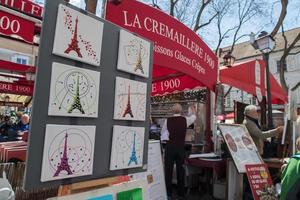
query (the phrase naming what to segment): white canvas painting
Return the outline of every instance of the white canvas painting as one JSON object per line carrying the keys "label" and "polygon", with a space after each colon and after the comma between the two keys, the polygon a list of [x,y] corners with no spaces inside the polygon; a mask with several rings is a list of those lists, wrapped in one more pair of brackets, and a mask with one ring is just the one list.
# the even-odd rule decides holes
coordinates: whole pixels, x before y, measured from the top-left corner
{"label": "white canvas painting", "polygon": [[147,84],[143,82],[134,81],[129,79],[118,77],[116,77],[115,95],[114,114],[114,119],[119,120],[128,120],[145,121],[146,110],[147,90]]}
{"label": "white canvas painting", "polygon": [[100,21],[88,16],[83,14],[64,5],[60,4],[58,10],[54,42],[53,53],[54,54],[65,57],[97,66],[100,66],[101,53],[103,30],[103,23]]}
{"label": "white canvas painting", "polygon": [[111,156],[110,166],[110,170],[116,170],[121,169],[141,167],[143,164],[144,137],[145,133],[145,128],[143,127],[116,126],[115,126],[113,128],[113,136]]}
{"label": "white canvas painting", "polygon": [[149,77],[150,57],[150,42],[147,41],[135,35],[124,30],[120,30],[119,46],[118,61],[117,68],[120,70],[137,75],[144,77]]}
{"label": "white canvas painting", "polygon": [[70,178],[88,175],[91,175],[93,172],[94,148],[95,144],[95,136],[96,126],[91,126],[59,125],[48,124],[46,127],[43,156],[42,168],[41,181],[44,182],[53,180]]}
{"label": "white canvas painting", "polygon": [[98,112],[100,80],[100,72],[89,70],[71,66],[58,63],[53,63],[52,68],[50,94],[48,114],[51,116],[57,116],[80,117],[98,117]]}

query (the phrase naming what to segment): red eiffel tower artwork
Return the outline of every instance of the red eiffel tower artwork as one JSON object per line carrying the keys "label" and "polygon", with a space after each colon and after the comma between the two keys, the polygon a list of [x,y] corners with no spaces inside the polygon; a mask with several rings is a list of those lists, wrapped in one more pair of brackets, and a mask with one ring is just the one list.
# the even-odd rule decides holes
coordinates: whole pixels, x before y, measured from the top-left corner
{"label": "red eiffel tower artwork", "polygon": [[128,87],[128,97],[127,104],[124,114],[121,116],[124,117],[128,114],[131,116],[132,119],[134,117],[132,113],[130,99],[130,84]]}
{"label": "red eiffel tower artwork", "polygon": [[71,40],[71,42],[68,46],[68,48],[63,52],[67,54],[68,54],[72,51],[75,51],[77,53],[78,57],[82,58],[82,53],[81,55],[80,49],[78,45],[78,37],[77,33],[78,29],[78,18],[77,16],[75,23],[75,28],[73,36]]}
{"label": "red eiffel tower artwork", "polygon": [[62,158],[61,156],[61,161],[59,165],[58,163],[57,169],[53,177],[54,177],[58,176],[61,172],[62,171],[66,171],[68,174],[69,175],[73,174],[70,168],[70,165],[68,164],[67,149],[67,141],[68,135],[66,132],[64,144],[64,150]]}

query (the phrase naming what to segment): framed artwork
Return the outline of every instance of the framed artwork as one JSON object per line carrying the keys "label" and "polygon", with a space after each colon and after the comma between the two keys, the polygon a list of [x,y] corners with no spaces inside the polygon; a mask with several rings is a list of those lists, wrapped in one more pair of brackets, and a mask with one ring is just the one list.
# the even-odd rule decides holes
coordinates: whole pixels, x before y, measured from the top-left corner
{"label": "framed artwork", "polygon": [[249,164],[262,164],[263,162],[252,139],[252,138],[248,132],[247,128],[243,125],[235,124],[218,124],[219,129],[220,129],[227,146],[235,164],[239,173],[243,173],[247,172],[245,166]]}
{"label": "framed artwork", "polygon": [[87,199],[88,200],[113,200],[113,196],[111,195],[105,195],[103,196],[95,197]]}
{"label": "framed artwork", "polygon": [[52,68],[49,103],[48,114],[51,116],[81,117],[98,117],[98,111],[100,84],[100,72],[70,66],[58,63],[53,63]]}
{"label": "framed artwork", "polygon": [[68,58],[96,66],[100,66],[101,52],[102,45],[103,27],[104,26],[102,22],[70,8],[64,5],[60,4],[58,10],[53,50],[53,54]]}
{"label": "framed artwork", "polygon": [[111,155],[110,170],[114,170],[130,168],[141,167],[143,163],[144,141],[145,129],[144,127],[139,127],[119,126],[113,126],[113,135]]}
{"label": "framed artwork", "polygon": [[[116,200],[118,199],[123,200],[146,200],[148,199],[145,192],[147,189],[147,180],[145,179],[139,179],[139,180],[124,182],[125,183],[116,184],[98,189],[91,190],[84,192],[77,193],[64,196],[50,198],[47,200],[113,200],[111,199]],[[163,200],[163,198],[159,199],[156,200]]]}
{"label": "framed artwork", "polygon": [[134,81],[129,79],[118,77],[116,77],[115,95],[114,114],[114,119],[119,120],[128,120],[145,121],[146,110],[147,90],[147,84],[143,82]]}
{"label": "framed artwork", "polygon": [[150,42],[147,41],[129,32],[124,30],[120,30],[119,48],[117,69],[140,76],[148,78],[149,77],[150,53]]}
{"label": "framed artwork", "polygon": [[141,200],[143,199],[142,188],[135,188],[135,189],[124,191],[117,193],[117,200]]}
{"label": "framed artwork", "polygon": [[48,124],[46,127],[45,139],[44,144],[43,157],[41,179],[42,182],[61,179],[91,175],[93,172],[94,148],[95,144],[95,136],[96,126],[86,126],[64,125],[59,125]]}

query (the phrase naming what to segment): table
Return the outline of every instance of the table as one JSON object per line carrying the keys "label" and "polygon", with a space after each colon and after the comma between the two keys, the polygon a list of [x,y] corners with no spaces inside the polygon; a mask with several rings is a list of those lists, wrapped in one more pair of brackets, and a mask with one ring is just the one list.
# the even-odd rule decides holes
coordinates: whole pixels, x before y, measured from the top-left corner
{"label": "table", "polygon": [[283,159],[277,158],[266,158],[268,159],[263,159],[264,162],[266,162],[264,163],[268,165],[268,168],[272,168],[281,169],[282,166],[284,162],[283,163]]}

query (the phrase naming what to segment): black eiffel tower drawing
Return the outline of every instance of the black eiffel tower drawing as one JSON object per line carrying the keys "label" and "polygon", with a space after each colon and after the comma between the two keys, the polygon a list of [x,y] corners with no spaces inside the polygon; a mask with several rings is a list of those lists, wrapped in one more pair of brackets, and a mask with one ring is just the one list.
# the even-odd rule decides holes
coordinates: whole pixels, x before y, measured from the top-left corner
{"label": "black eiffel tower drawing", "polygon": [[67,149],[67,140],[68,136],[67,131],[65,135],[65,136],[63,156],[61,157],[61,161],[59,165],[58,164],[57,169],[53,177],[55,177],[59,175],[61,171],[66,171],[68,174],[69,175],[73,174],[70,168],[70,165],[68,164]]}
{"label": "black eiffel tower drawing", "polygon": [[128,161],[128,165],[129,167],[132,162],[134,162],[137,166],[138,163],[136,155],[136,147],[135,149],[136,142],[135,144],[136,140],[136,134],[134,134],[133,144],[132,149],[132,151],[129,162]]}
{"label": "black eiffel tower drawing", "polygon": [[82,114],[86,114],[85,113],[82,106],[80,101],[79,86],[79,74],[77,77],[76,92],[76,94],[73,99],[73,102],[69,110],[68,109],[68,113],[72,113],[73,111],[74,110],[76,109],[79,110]]}
{"label": "black eiffel tower drawing", "polygon": [[143,65],[142,67],[142,62],[141,47],[142,49],[141,45],[140,43],[139,48],[137,60],[136,66],[134,70],[135,73],[137,70],[140,70],[142,74],[144,74]]}

